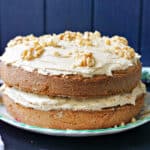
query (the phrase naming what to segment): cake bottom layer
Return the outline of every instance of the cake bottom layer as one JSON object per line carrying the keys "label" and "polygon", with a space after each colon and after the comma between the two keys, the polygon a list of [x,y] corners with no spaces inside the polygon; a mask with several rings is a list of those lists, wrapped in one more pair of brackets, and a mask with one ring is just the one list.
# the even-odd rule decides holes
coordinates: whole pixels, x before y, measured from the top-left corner
{"label": "cake bottom layer", "polygon": [[27,124],[46,128],[65,129],[90,129],[105,128],[112,127],[116,125],[120,125],[122,122],[126,123],[128,122],[139,113],[144,104],[144,94],[138,96],[136,100],[135,105],[128,104],[123,106],[119,106],[110,108],[103,109],[99,111],[92,111],[80,110],[76,111],[70,110],[53,110],[45,111],[28,108],[14,102],[11,98],[4,94],[3,96],[3,100],[5,107],[6,105],[7,110],[15,119],[19,121]]}

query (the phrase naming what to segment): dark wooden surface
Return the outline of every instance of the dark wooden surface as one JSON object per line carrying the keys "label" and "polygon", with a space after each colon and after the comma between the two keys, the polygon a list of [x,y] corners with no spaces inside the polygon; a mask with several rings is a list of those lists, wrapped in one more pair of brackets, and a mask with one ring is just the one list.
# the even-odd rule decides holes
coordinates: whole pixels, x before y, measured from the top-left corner
{"label": "dark wooden surface", "polygon": [[150,32],[149,28],[150,24],[150,0],[101,0],[12,0],[0,0],[0,55],[3,52],[7,42],[13,37],[17,35],[24,35],[32,33],[38,35],[48,33],[57,33],[65,31],[63,30],[84,31],[91,31],[98,30],[102,32],[102,34],[109,35],[119,34],[119,35],[127,37],[131,46],[135,48],[137,52],[142,53],[143,60],[143,66],[150,65],[149,56],[150,58]]}
{"label": "dark wooden surface", "polygon": [[93,137],[78,137],[74,138],[68,137],[58,137],[39,134],[34,133],[15,128],[0,121],[0,134],[2,135],[2,139],[4,140],[6,150],[149,150],[150,148],[150,123],[148,123],[144,125],[129,131],[123,132],[118,134],[101,136]]}

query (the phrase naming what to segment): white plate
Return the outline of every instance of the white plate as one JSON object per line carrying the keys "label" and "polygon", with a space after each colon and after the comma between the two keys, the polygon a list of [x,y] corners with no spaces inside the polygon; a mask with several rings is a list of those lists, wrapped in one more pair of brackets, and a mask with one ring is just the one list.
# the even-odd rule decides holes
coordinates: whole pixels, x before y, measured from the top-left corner
{"label": "white plate", "polygon": [[[31,126],[17,121],[12,118],[7,112],[4,106],[2,105],[0,105],[0,120],[1,120],[9,124],[22,129],[34,132],[48,135],[63,136],[81,137],[82,136],[91,136],[102,135],[113,134],[121,132],[132,129],[136,127],[140,126],[148,122],[150,122],[150,93],[147,93],[145,100],[145,105],[143,109],[139,115],[136,119],[137,119],[135,122],[129,123],[123,126],[120,126],[112,128],[101,129],[85,130],[68,130],[52,129],[42,128],[35,126]],[[142,70],[144,73],[145,71],[149,74],[145,76],[143,76],[145,81],[149,80],[150,74],[150,68],[148,67],[144,67]]]}

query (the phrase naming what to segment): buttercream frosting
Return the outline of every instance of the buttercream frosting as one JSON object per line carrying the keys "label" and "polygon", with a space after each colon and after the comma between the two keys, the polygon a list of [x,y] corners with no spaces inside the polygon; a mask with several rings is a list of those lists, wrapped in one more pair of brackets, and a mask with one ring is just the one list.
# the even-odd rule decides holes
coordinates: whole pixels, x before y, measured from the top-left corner
{"label": "buttercream frosting", "polygon": [[[133,49],[128,46],[126,40],[120,37],[116,38],[116,36],[111,38],[98,36],[95,36],[95,33],[85,32],[80,39],[72,40],[61,39],[61,35],[52,35],[54,36],[49,35],[41,37],[37,37],[33,40],[28,40],[25,42],[20,42],[11,46],[7,46],[4,54],[0,58],[0,60],[7,64],[18,67],[31,72],[37,70],[41,74],[46,75],[50,74],[51,75],[57,75],[80,74],[84,76],[92,77],[94,75],[99,74],[112,75],[112,71],[117,70],[123,70],[127,68],[136,64],[140,57],[138,54],[133,51]],[[35,41],[43,44],[45,42],[50,42],[55,45],[54,46],[50,44],[48,45],[45,44],[44,49],[43,47],[44,53],[42,50],[41,56],[32,60],[24,60],[21,56],[24,51],[30,49]],[[92,45],[88,45],[87,40],[86,41],[88,34],[92,36],[90,39]],[[86,40],[84,45],[82,44],[82,40]],[[52,40],[57,42],[52,42]]]}
{"label": "buttercream frosting", "polygon": [[16,89],[12,87],[3,87],[3,93],[9,96],[14,102],[19,104],[25,107],[33,108],[34,109],[46,111],[51,110],[100,110],[104,108],[106,108],[118,106],[122,106],[128,104],[136,105],[135,104],[136,98],[142,94],[146,93],[145,85],[141,82],[137,85],[137,87],[133,89],[131,93],[126,93],[126,94],[103,97],[95,99],[79,99],[67,98],[51,97],[38,95],[30,93],[27,93]]}

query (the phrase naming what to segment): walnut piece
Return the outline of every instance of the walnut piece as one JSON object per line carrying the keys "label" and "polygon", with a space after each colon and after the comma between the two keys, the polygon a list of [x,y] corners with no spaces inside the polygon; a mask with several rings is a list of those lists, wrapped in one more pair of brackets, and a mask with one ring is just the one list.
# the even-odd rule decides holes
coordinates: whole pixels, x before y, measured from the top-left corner
{"label": "walnut piece", "polygon": [[20,36],[18,36],[11,40],[10,41],[7,45],[8,47],[12,47],[17,45],[20,44],[25,43],[26,45],[29,41],[33,41],[33,42],[38,40],[38,38],[31,34],[32,35],[24,36],[26,37]]}
{"label": "walnut piece", "polygon": [[80,32],[76,32],[66,31],[66,32],[59,34],[58,35],[59,39],[62,40],[71,41],[76,39],[77,38],[82,38],[82,34]]}
{"label": "walnut piece", "polygon": [[113,42],[117,42],[123,44],[127,46],[128,44],[128,42],[126,38],[118,36],[113,36],[110,40]]}
{"label": "walnut piece", "polygon": [[36,43],[33,44],[35,45],[27,50],[24,50],[21,56],[23,60],[29,60],[27,61],[32,60],[39,57],[43,54],[44,50],[44,49],[40,44],[36,42]]}
{"label": "walnut piece", "polygon": [[56,57],[58,57],[62,55],[57,51],[56,51],[52,54]]}
{"label": "walnut piece", "polygon": [[115,52],[115,53],[121,57],[123,57],[127,59],[132,59],[136,56],[135,55],[134,49],[128,46],[122,47],[122,48],[117,46],[115,48],[114,46]]}
{"label": "walnut piece", "polygon": [[92,53],[88,52],[78,52],[77,54],[76,52],[75,58],[75,62],[74,66],[79,67],[93,67],[95,64],[95,59]]}
{"label": "walnut piece", "polygon": [[65,32],[60,34],[59,33],[57,37],[61,40],[70,41],[75,41],[77,42],[79,46],[93,46],[92,40],[97,39],[95,38],[100,38],[101,34],[100,36],[100,32],[96,31],[94,33],[92,32],[83,32],[85,33],[75,32],[67,31]]}
{"label": "walnut piece", "polygon": [[120,126],[125,126],[125,123],[123,122],[121,122]]}
{"label": "walnut piece", "polygon": [[93,46],[92,41],[91,41],[87,39],[82,39],[78,41],[78,44],[81,46]]}
{"label": "walnut piece", "polygon": [[100,32],[96,31],[94,32],[84,32],[83,37],[82,38],[90,40],[93,40],[97,38],[100,38],[101,36]]}
{"label": "walnut piece", "polygon": [[58,44],[56,41],[52,40],[51,41],[46,43],[46,46],[50,46],[60,48],[62,47],[59,45]]}
{"label": "walnut piece", "polygon": [[131,120],[132,123],[136,122],[136,118],[133,117]]}
{"label": "walnut piece", "polygon": [[109,37],[104,37],[106,36],[102,37],[102,38],[107,46],[110,46],[111,45],[111,41]]}
{"label": "walnut piece", "polygon": [[[51,47],[65,49],[65,45],[67,48],[67,45],[72,45],[76,47],[83,47],[85,48],[90,46],[91,47],[100,47],[102,41],[102,45],[104,41],[104,51],[106,48],[106,52],[108,50],[114,54],[114,53],[122,57],[127,59],[131,59],[135,57],[135,54],[134,49],[129,46],[128,47],[128,42],[126,38],[118,36],[114,36],[110,38],[105,36],[101,36],[100,32],[97,31],[93,32],[83,32],[85,33],[67,31],[65,32],[60,34],[56,34],[50,35],[51,34],[41,36],[39,37],[35,37],[34,35],[22,36],[18,36],[10,41],[7,46],[12,47],[19,44],[23,44],[32,47],[22,53],[22,59],[27,60],[31,60],[41,56],[44,52],[44,48],[49,46]],[[91,58],[93,57],[91,53],[90,56],[86,56],[85,52],[84,54],[80,52],[81,53],[77,55],[82,55],[84,56],[78,56],[82,60],[81,66],[93,66],[94,62]],[[68,57],[72,54],[67,54],[69,55],[63,56],[64,57]],[[54,54],[54,56],[59,56],[58,52],[57,54]]]}
{"label": "walnut piece", "polygon": [[63,47],[59,45],[59,39],[55,37],[57,36],[55,34],[53,35],[47,34],[49,35],[44,35],[39,37],[38,39],[40,44],[44,47],[46,47],[50,46],[58,48],[62,48]]}

